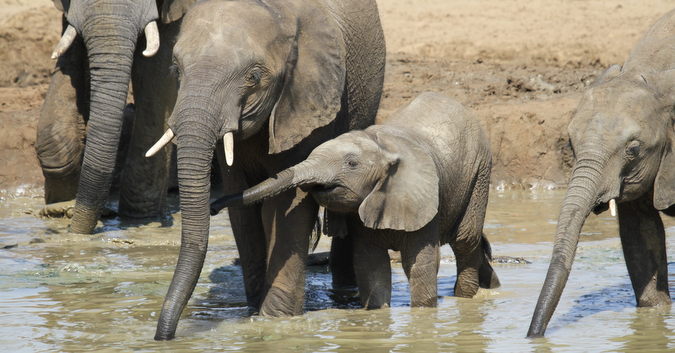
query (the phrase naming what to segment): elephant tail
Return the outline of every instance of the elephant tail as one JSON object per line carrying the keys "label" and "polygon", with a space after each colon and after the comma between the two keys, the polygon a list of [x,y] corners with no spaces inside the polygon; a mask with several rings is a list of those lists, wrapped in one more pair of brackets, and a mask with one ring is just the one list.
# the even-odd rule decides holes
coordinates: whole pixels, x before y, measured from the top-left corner
{"label": "elephant tail", "polygon": [[314,228],[311,235],[310,242],[310,253],[313,253],[316,249],[321,238],[322,232],[322,224],[320,215],[317,213],[315,221]]}
{"label": "elephant tail", "polygon": [[484,255],[484,259],[479,270],[479,286],[482,288],[496,288],[500,286],[500,282],[495,272],[490,263],[492,260],[492,251],[491,246],[487,238],[483,232],[481,240],[481,245]]}

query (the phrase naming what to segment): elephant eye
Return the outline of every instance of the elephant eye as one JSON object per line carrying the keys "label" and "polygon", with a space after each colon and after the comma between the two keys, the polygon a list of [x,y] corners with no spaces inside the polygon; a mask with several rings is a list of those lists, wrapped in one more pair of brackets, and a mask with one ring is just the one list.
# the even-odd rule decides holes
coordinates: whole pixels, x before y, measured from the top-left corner
{"label": "elephant eye", "polygon": [[354,168],[358,166],[359,165],[358,161],[354,160],[348,160],[348,162],[347,163],[350,168]]}
{"label": "elephant eye", "polygon": [[248,74],[246,79],[248,83],[252,86],[258,85],[260,82],[262,74],[261,72],[257,70],[254,70]]}
{"label": "elephant eye", "polygon": [[627,157],[632,158],[633,158],[639,155],[640,149],[640,142],[638,141],[633,141],[628,144],[628,145],[626,149],[626,153]]}

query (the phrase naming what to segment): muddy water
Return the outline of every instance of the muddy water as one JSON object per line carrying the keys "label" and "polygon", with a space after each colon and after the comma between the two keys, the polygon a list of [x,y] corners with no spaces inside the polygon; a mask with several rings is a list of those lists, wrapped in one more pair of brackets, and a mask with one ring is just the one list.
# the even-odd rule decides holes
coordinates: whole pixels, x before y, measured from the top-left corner
{"label": "muddy water", "polygon": [[[171,278],[179,243],[179,214],[162,223],[135,225],[109,219],[92,237],[66,233],[67,222],[59,220],[41,220],[25,212],[41,204],[39,195],[25,192],[19,197],[0,195],[0,344],[2,351],[77,351],[93,349],[115,351],[181,351],[185,350],[266,352],[403,351],[464,351],[553,352],[596,351],[653,352],[675,350],[675,308],[637,309],[618,240],[616,220],[606,214],[591,217],[586,224],[570,281],[544,339],[530,340],[524,338],[548,263],[558,208],[563,195],[560,191],[546,192],[493,192],[486,221],[486,233],[492,242],[494,255],[524,257],[532,264],[494,264],[503,286],[495,290],[483,290],[472,300],[451,297],[456,269],[449,248],[444,246],[439,278],[440,304],[436,309],[412,309],[408,307],[408,288],[400,264],[393,264],[394,286],[392,308],[376,311],[340,307],[331,300],[330,276],[324,268],[308,269],[306,314],[301,317],[274,319],[247,316],[240,269],[231,265],[237,254],[227,217],[223,215],[213,218],[209,251],[199,284],[179,325],[177,339],[171,342],[154,342],[152,338],[163,298]],[[667,219],[671,293],[675,293],[675,223]],[[317,250],[327,250],[328,242],[324,239]]]}

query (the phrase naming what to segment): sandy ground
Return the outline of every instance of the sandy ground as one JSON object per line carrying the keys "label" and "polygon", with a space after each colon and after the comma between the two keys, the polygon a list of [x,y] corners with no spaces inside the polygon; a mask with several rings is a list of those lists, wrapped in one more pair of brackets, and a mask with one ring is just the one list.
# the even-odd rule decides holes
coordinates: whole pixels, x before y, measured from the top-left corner
{"label": "sandy ground", "polygon": [[[675,4],[665,0],[603,0],[379,0],[379,5],[388,47],[388,63],[380,120],[423,91],[438,91],[453,97],[475,110],[490,136],[494,157],[493,186],[547,187],[565,182],[571,163],[566,127],[579,98],[579,93],[608,65],[622,62],[646,28]],[[53,65],[49,55],[58,38],[61,16],[48,0],[0,0],[0,150],[0,189],[12,188],[22,184],[41,184],[41,175],[33,147],[39,110],[48,86],[48,75]]]}

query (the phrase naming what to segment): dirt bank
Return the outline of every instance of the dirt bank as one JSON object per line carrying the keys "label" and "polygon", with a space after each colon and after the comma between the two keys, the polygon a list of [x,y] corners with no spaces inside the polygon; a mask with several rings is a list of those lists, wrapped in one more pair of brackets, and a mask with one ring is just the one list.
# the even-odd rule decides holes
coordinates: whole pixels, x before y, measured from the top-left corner
{"label": "dirt bank", "polygon": [[[608,1],[590,0],[495,0],[473,1],[447,0],[380,0],[379,4],[388,47],[388,64],[380,120],[422,91],[439,91],[454,97],[476,111],[490,136],[494,158],[493,184],[498,187],[519,186],[549,186],[565,182],[570,164],[570,153],[567,145],[566,126],[577,103],[580,92],[609,64],[622,62],[643,31],[657,18],[674,6],[670,0],[651,0],[647,6],[643,0]],[[61,17],[48,0],[0,0],[0,100],[0,190],[24,184],[41,184],[41,175],[33,149],[36,122],[48,83],[47,76],[53,65],[49,55],[58,38]]]}

